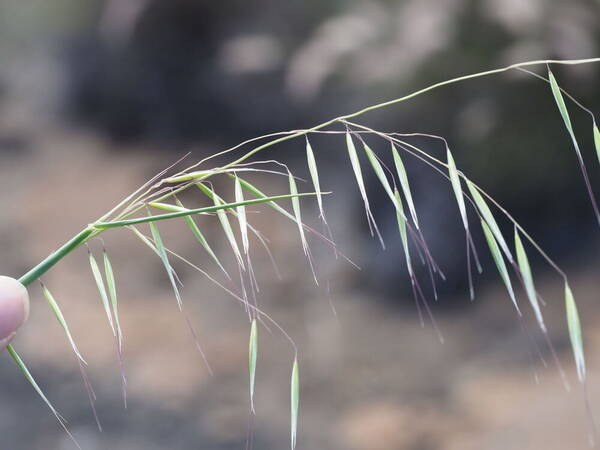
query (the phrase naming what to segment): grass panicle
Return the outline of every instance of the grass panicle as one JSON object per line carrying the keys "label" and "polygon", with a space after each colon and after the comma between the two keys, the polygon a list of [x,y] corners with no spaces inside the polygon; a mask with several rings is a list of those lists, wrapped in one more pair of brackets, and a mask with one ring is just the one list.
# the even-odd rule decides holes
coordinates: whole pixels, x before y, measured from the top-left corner
{"label": "grass panicle", "polygon": [[150,202],[149,201],[148,206],[158,209],[171,212],[181,212],[190,211],[182,205],[178,203],[179,204],[175,205],[159,202]]}
{"label": "grass panicle", "polygon": [[8,345],[6,349],[16,365],[23,375],[56,418],[63,429],[67,434],[73,443],[81,450],[81,447],[74,437],[68,429],[65,421],[49,400],[34,378],[24,362],[12,345]]}
{"label": "grass panicle", "polygon": [[[340,256],[350,264],[358,269],[358,266],[345,255],[339,251],[335,242],[304,223],[302,223],[302,228],[320,239],[325,244],[332,248],[334,250],[335,254]],[[261,199],[265,199],[269,198],[267,195],[255,186],[243,179],[239,178],[243,188],[257,197]],[[298,224],[297,218],[274,201],[268,201],[266,204],[270,206],[285,217],[295,223]],[[322,194],[328,193],[326,191]],[[302,197],[302,194],[298,195]]]}
{"label": "grass panicle", "polygon": [[88,397],[92,411],[94,417],[99,430],[102,431],[102,429],[95,405],[96,399],[96,395],[89,380],[88,376],[84,367],[87,363],[81,354],[69,328],[63,313],[54,297],[46,286],[42,282],[41,284],[42,292],[59,323],[65,333],[73,352],[76,356],[81,375]]}
{"label": "grass panicle", "polygon": [[112,307],[112,310],[117,333],[117,354],[121,380],[123,399],[125,408],[127,408],[127,381],[124,368],[123,353],[123,341],[124,339],[119,317],[119,309],[115,277],[111,262],[105,249],[103,249],[103,256],[105,275]]}
{"label": "grass panicle", "polygon": [[482,270],[472,237],[470,231],[469,224],[460,177],[452,153],[448,147],[446,147],[446,155],[447,159],[448,175],[453,192],[458,205],[461,218],[465,231],[467,263],[467,267],[469,287],[470,296],[471,300],[474,300],[475,296],[470,258],[472,251],[479,274]]}
{"label": "grass panicle", "polygon": [[376,224],[373,216],[371,212],[360,163],[354,143],[349,131],[346,135],[346,146],[353,171],[363,202],[369,228],[372,237],[376,231],[383,249],[385,246]]}
{"label": "grass panicle", "polygon": [[391,149],[396,170],[404,196],[408,205],[409,210],[414,223],[416,228],[419,229],[419,223],[413,198],[408,179],[408,176],[405,167],[398,151],[395,145],[391,142]]}
{"label": "grass panicle", "polygon": [[396,198],[382,166],[376,155],[372,149],[365,143],[363,143],[363,147],[369,161],[377,177],[380,181],[385,191],[393,203],[396,210],[399,211],[400,207],[396,202]]}
{"label": "grass panicle", "polygon": [[294,178],[290,171],[288,174],[289,188],[292,196],[291,198],[295,221],[297,225],[303,249],[308,261],[315,283],[318,285],[318,280],[312,259],[312,255],[305,236],[304,227],[301,216],[300,198],[298,196],[297,186]]}
{"label": "grass panicle", "polygon": [[[163,254],[165,255],[170,254],[190,266],[204,275],[220,287],[227,291],[225,287],[219,283],[198,267],[176,253],[163,246],[162,239],[159,241],[161,242],[160,246],[162,250],[159,250],[159,246],[154,236],[153,237],[154,243],[136,228],[133,225],[127,228],[132,231],[139,239],[163,260],[161,256]],[[196,348],[199,352],[203,360],[210,375],[212,376],[213,372],[205,353],[201,345],[197,334],[189,317],[184,309],[180,306],[180,311],[183,315],[189,331],[194,341]],[[176,288],[175,280],[180,284],[182,283],[177,276],[177,274],[169,263],[165,268],[170,274],[169,278],[173,280],[175,288]],[[124,389],[126,385],[126,381],[122,373],[124,385]]]}
{"label": "grass panicle", "polygon": [[[560,113],[567,129],[570,135],[574,138],[574,132],[571,121],[565,101],[560,88],[554,75],[551,70],[548,70],[548,77],[552,93],[555,100]],[[575,144],[578,149],[578,146],[575,142]]]}
{"label": "grass panicle", "polygon": [[[245,206],[241,205],[241,206],[236,207],[237,217],[238,219],[243,248],[246,255],[248,254],[249,250],[248,226]],[[243,203],[244,201],[243,191],[238,177],[235,176],[234,188],[235,192],[235,199],[236,203]]]}
{"label": "grass panicle", "polygon": [[[196,239],[201,245],[217,265],[224,273],[228,279],[232,279],[222,264],[209,244],[207,240],[191,216],[185,216],[184,219],[188,227]],[[182,203],[177,199],[176,201],[178,206],[181,208],[186,209]]]}
{"label": "grass panicle", "polygon": [[51,293],[46,286],[42,282],[42,286],[41,284],[43,294],[46,299],[56,318],[63,329],[73,351],[77,357],[82,363],[87,364],[87,363],[81,354],[77,346],[64,316],[57,302]]}
{"label": "grass panicle", "polygon": [[255,381],[257,360],[258,350],[258,339],[257,320],[253,318],[251,325],[250,335],[249,342],[249,375],[250,397],[251,410],[254,412],[254,401]]}
{"label": "grass panicle", "polygon": [[180,310],[183,308],[181,296],[175,279],[174,272],[169,261],[167,253],[161,236],[158,227],[154,222],[150,222],[149,224],[153,240],[154,240],[156,250],[162,262],[168,277],[176,298],[178,306]]}
{"label": "grass panicle", "polygon": [[583,383],[586,377],[586,370],[583,346],[583,341],[579,315],[572,291],[568,283],[565,281],[565,304],[567,321],[570,339],[574,357],[579,381]]}
{"label": "grass panicle", "polygon": [[504,253],[511,265],[514,261],[512,254],[506,242],[494,217],[489,207],[477,188],[470,180],[467,180],[467,186],[476,205],[482,217],[488,225],[490,230],[493,234],[498,244]]}
{"label": "grass panicle", "polygon": [[296,446],[297,438],[298,423],[299,403],[299,370],[298,361],[296,356],[293,363],[291,378],[290,400],[291,410],[291,449],[294,450]]}
{"label": "grass panicle", "polygon": [[114,320],[116,327],[117,335],[119,344],[119,348],[122,348],[123,336],[122,329],[120,324],[119,313],[118,301],[115,278],[113,268],[107,253],[105,249],[103,252],[103,259],[105,272],[106,282],[108,287],[108,291],[111,302],[112,309]]}
{"label": "grass panicle", "polygon": [[415,276],[412,268],[412,265],[409,248],[407,232],[407,221],[406,217],[403,213],[402,208],[402,204],[400,195],[397,189],[394,191],[394,195],[396,202],[400,207],[400,209],[396,211],[397,221],[402,245],[406,260],[408,272],[411,278]]}
{"label": "grass panicle", "polygon": [[596,152],[599,161],[600,163],[600,131],[595,121],[594,120],[593,127],[593,131],[594,141]]}
{"label": "grass panicle", "polygon": [[[305,232],[313,233],[337,251],[335,243],[302,222],[299,196],[316,196],[320,215],[326,226],[317,162],[308,137],[314,133],[344,134],[352,170],[364,207],[370,232],[384,244],[371,210],[358,154],[352,136],[361,141],[373,170],[395,207],[400,236],[418,309],[420,299],[430,316],[441,341],[444,342],[414,274],[408,238],[410,234],[416,253],[428,267],[433,282],[432,270],[444,276],[429,252],[421,232],[407,172],[398,150],[402,149],[426,163],[448,179],[454,192],[467,238],[467,261],[471,291],[473,296],[470,259],[471,251],[480,272],[480,266],[470,232],[461,178],[465,180],[471,198],[480,217],[483,231],[494,261],[511,299],[520,315],[505,259],[512,265],[521,281],[564,380],[564,375],[545,328],[527,254],[521,238],[525,239],[565,281],[565,303],[568,326],[579,380],[583,382],[586,376],[580,319],[566,275],[562,270],[502,206],[458,171],[445,138],[423,134],[382,133],[356,123],[352,119],[370,112],[401,103],[445,86],[519,69],[545,80],[542,76],[526,71],[529,66],[556,64],[571,65],[600,62],[600,57],[580,60],[556,61],[552,60],[530,61],[445,80],[400,97],[333,118],[310,128],[277,133],[251,139],[203,159],[184,170],[174,173],[173,166],[161,172],[128,196],[102,217],[89,225],[21,277],[19,281],[26,286],[38,279],[65,256],[109,229],[127,227],[161,258],[181,310],[182,304],[178,288],[181,283],[170,263],[168,255],[176,257],[205,275],[246,307],[251,319],[249,346],[250,401],[253,413],[258,341],[258,320],[265,320],[276,327],[293,345],[295,356],[292,368],[290,392],[291,426],[291,448],[296,447],[299,401],[299,374],[296,345],[287,332],[268,316],[247,300],[244,286],[246,270],[238,243],[228,218],[228,212],[238,219],[243,250],[247,257],[248,277],[258,293],[257,285],[250,262],[248,231],[253,232],[269,252],[264,237],[247,222],[246,206],[265,203],[297,224],[304,250],[313,269]],[[158,230],[157,221],[184,218],[192,233],[219,267],[227,274],[191,215],[213,215],[217,216],[225,238],[229,241],[238,262],[244,298],[221,284],[197,266],[166,248]],[[286,167],[274,160],[246,162],[257,153],[296,138],[305,138],[307,163],[315,192],[299,194],[292,173],[250,166],[258,164],[273,163]],[[591,188],[580,148],[563,94],[592,116],[595,149],[600,163],[600,134],[593,113],[560,88],[553,73],[548,69],[548,81],[555,101],[576,153],[596,217],[600,224],[600,214]],[[90,266],[113,334],[118,337],[120,350],[122,339],[114,274],[108,256],[104,252],[104,281],[96,260],[90,251]],[[267,174],[288,175],[290,194],[269,197],[237,175],[243,172],[261,172]],[[363,140],[364,133],[384,138],[390,143],[399,187],[387,177],[395,177]],[[446,144],[446,162],[398,138],[398,136],[418,136],[442,139]],[[188,210],[177,199],[178,193],[197,186],[215,205]],[[515,226],[515,261],[491,209],[491,205]],[[227,203],[212,190],[214,178],[231,177],[235,183],[235,202]],[[63,425],[63,421],[41,390],[12,346],[8,346],[8,352],[30,383]],[[45,292],[48,301],[65,332],[81,364],[83,360],[75,345],[63,315],[51,294]],[[204,167],[206,162],[241,149],[247,145],[253,146],[226,164],[213,168]],[[153,239],[143,236],[134,226],[148,222]],[[144,210],[150,207],[166,210],[165,214],[142,216]],[[289,199],[293,205],[291,213],[275,202]],[[414,229],[409,222],[398,189],[402,191]],[[243,191],[250,192],[255,198],[245,201]],[[190,321],[186,318],[199,349],[199,345]],[[332,127],[345,126],[345,132]]]}
{"label": "grass panicle", "polygon": [[517,303],[510,277],[505,264],[504,258],[493,233],[485,220],[481,219],[481,225],[494,262],[500,274],[501,278],[516,309],[519,315],[521,315],[519,307]]}
{"label": "grass panicle", "polygon": [[297,196],[298,192],[296,183],[293,175],[289,171],[288,177],[290,193],[293,195],[292,200],[292,207],[297,225],[304,253],[308,256],[309,254],[308,246],[301,217],[301,210],[299,198]]}
{"label": "grass panicle", "polygon": [[315,156],[311,145],[307,137],[306,142],[306,151],[307,163],[309,170],[314,189],[317,194],[317,201],[321,219],[326,223],[325,215],[324,213],[322,197],[319,178],[318,169]]}
{"label": "grass panicle", "polygon": [[108,296],[104,282],[97,262],[92,252],[89,250],[89,261],[93,276],[98,290],[100,295],[101,299],[109,324],[114,336],[117,336],[116,328],[115,328],[111,310]]}
{"label": "grass panicle", "polygon": [[552,93],[566,128],[570,137],[577,156],[580,167],[594,212],[599,225],[600,225],[600,212],[590,183],[585,164],[574,130],[566,104],[562,92],[554,75],[550,69],[548,69],[548,77]]}
{"label": "grass panicle", "polygon": [[[238,243],[228,218],[225,209],[217,209],[217,216],[226,237],[233,251],[238,263],[239,267],[245,270],[245,267],[239,247]],[[214,201],[216,207],[222,206],[226,203],[215,192],[203,183],[197,183],[196,186]]]}
{"label": "grass panicle", "polygon": [[546,332],[546,328],[543,317],[538,300],[528,257],[520,237],[517,229],[515,227],[515,247],[518,265],[527,296],[534,311],[537,322],[542,331]]}
{"label": "grass panicle", "polygon": [[448,147],[446,154],[447,154],[447,161],[449,176],[451,184],[459,209],[464,228],[468,232],[469,228],[469,224],[466,209],[462,188],[460,179],[453,155]]}

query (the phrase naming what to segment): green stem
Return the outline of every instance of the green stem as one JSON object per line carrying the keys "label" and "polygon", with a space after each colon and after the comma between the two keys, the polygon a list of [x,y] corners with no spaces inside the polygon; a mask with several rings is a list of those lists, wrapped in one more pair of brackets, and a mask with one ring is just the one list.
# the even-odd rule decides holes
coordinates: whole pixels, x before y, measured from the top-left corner
{"label": "green stem", "polygon": [[[301,193],[299,194],[290,194],[253,199],[232,203],[217,205],[213,206],[187,210],[154,216],[150,216],[133,219],[108,222],[99,222],[91,225],[94,229],[103,230],[113,228],[129,226],[139,224],[188,216],[196,214],[207,213],[225,209],[232,209],[241,206],[249,205],[288,199],[296,197],[313,196],[317,193]],[[328,194],[326,192],[321,194]]]}
{"label": "green stem", "polygon": [[25,286],[29,285],[39,278],[59,261],[72,251],[87,241],[88,239],[96,230],[90,227],[87,227],[46,258],[18,279]]}

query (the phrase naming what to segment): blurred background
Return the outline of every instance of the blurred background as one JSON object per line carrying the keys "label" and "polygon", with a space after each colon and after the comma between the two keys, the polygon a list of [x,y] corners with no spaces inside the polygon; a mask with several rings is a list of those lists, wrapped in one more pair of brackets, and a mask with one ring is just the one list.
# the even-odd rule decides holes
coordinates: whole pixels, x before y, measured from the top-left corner
{"label": "blurred background", "polygon": [[[306,127],[377,102],[394,98],[447,78],[531,59],[592,57],[600,55],[600,5],[597,0],[408,0],[330,1],[78,0],[0,1],[0,273],[17,277],[157,172],[190,151],[190,163],[256,135]],[[299,449],[556,449],[588,447],[583,395],[576,382],[564,316],[562,281],[532,251],[530,255],[552,342],[574,388],[566,393],[545,342],[537,333],[523,291],[516,292],[527,314],[520,325],[478,231],[474,236],[486,272],[476,278],[477,301],[469,301],[462,225],[448,184],[430,168],[407,156],[405,160],[424,234],[448,281],[438,284],[440,300],[430,304],[446,343],[440,343],[429,321],[421,328],[411,294],[393,210],[374,176],[366,177],[373,210],[387,245],[386,252],[370,236],[342,138],[316,135],[311,141],[320,165],[322,189],[335,191],[324,203],[338,245],[362,270],[334,258],[324,243],[311,239],[320,285],[314,284],[294,226],[262,207],[249,220],[267,236],[281,275],[277,278],[265,252],[253,241],[253,262],[260,284],[259,303],[298,344],[301,376]],[[247,361],[249,324],[241,306],[206,278],[174,262],[185,286],[181,293],[214,374],[210,375],[191,338],[159,260],[131,235],[118,229],[103,238],[116,272],[125,342],[124,367],[128,382],[128,408],[124,410],[114,342],[87,264],[87,251],[81,248],[43,277],[62,307],[88,364],[104,432],[97,431],[73,353],[36,286],[31,286],[32,318],[14,343],[84,449],[245,449],[249,430],[256,450],[289,446],[289,378],[294,351],[280,334],[261,329],[256,391],[256,416],[249,416]],[[504,205],[570,275],[582,318],[590,377],[589,396],[593,407],[600,404],[600,309],[598,305],[598,231],[571,145],[546,83],[522,73],[509,73],[446,87],[400,105],[364,116],[359,122],[383,131],[446,136],[460,168]],[[5,354],[0,360],[0,447],[8,449],[69,449],[76,448]],[[600,112],[599,64],[553,68],[562,86],[594,112]],[[167,245],[188,257],[218,280],[225,280],[181,222],[160,225]],[[589,116],[571,109],[596,193],[600,191]],[[308,178],[302,140],[273,148],[263,156],[284,161],[301,176]],[[232,274],[238,269],[216,221],[208,218],[198,222]],[[267,192],[286,192],[285,178],[253,177]],[[430,138],[410,141],[443,160],[444,147]],[[320,230],[317,206],[306,200],[303,218]],[[368,140],[376,152],[388,151],[384,141]],[[422,269],[417,274],[425,286],[428,274]],[[231,186],[222,184],[224,195],[231,199]],[[103,243],[89,245],[99,255]]]}

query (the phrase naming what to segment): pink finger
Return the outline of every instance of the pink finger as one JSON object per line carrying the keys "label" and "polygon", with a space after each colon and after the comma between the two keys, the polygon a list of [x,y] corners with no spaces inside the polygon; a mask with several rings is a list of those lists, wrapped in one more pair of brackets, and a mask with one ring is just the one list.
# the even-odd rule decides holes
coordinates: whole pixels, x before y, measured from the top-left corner
{"label": "pink finger", "polygon": [[13,278],[4,276],[0,276],[0,351],[6,346],[14,336],[16,332],[27,319],[29,314],[29,297],[26,288],[17,280]]}

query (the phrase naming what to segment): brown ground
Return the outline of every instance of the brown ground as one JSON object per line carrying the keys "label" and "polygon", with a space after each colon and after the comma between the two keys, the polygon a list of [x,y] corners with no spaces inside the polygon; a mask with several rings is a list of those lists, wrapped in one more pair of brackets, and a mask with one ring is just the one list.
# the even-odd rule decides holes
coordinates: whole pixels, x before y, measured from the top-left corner
{"label": "brown ground", "polygon": [[[573,388],[568,394],[562,387],[560,377],[547,352],[548,368],[530,358],[529,347],[504,292],[497,286],[480,291],[477,302],[453,314],[436,313],[446,341],[442,346],[429,326],[421,329],[414,314],[348,286],[354,270],[341,263],[322,270],[333,278],[331,300],[323,287],[314,288],[293,228],[265,210],[251,219],[272,238],[272,246],[282,270],[282,281],[273,277],[267,260],[256,247],[255,266],[261,279],[260,305],[296,340],[300,350],[301,408],[298,448],[366,450],[574,449],[587,447],[586,420],[580,387],[576,383],[563,317],[562,286],[553,277],[541,277],[539,287],[550,304],[545,310],[553,340]],[[158,259],[124,230],[106,234],[106,244],[116,270],[124,332],[129,408],[123,411],[114,345],[88,265],[86,250],[81,248],[43,278],[62,306],[83,354],[89,360],[89,374],[96,389],[104,433],[96,431],[71,350],[36,286],[32,287],[32,318],[14,343],[53,402],[69,421],[71,429],[84,449],[244,449],[248,420],[247,359],[248,322],[240,305],[202,277],[177,264],[184,283],[183,298],[215,374],[210,376],[192,342]],[[29,143],[30,153],[2,157],[0,167],[2,215],[0,273],[17,276],[120,199],[167,162],[142,149],[122,154],[94,136],[47,130]],[[0,449],[69,449],[74,447],[5,354],[0,360]],[[286,448],[289,441],[289,376],[294,352],[279,333],[261,329],[254,426],[254,449]],[[597,287],[596,267],[590,267],[573,278],[573,288],[580,302],[589,368],[591,402],[599,404],[600,333],[593,328],[600,320],[600,310],[594,303]],[[220,278],[180,223],[161,226],[167,242]],[[339,243],[360,264],[361,254],[348,230]],[[228,247],[217,242],[217,227],[208,230],[220,255],[228,255]]]}

